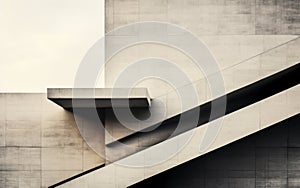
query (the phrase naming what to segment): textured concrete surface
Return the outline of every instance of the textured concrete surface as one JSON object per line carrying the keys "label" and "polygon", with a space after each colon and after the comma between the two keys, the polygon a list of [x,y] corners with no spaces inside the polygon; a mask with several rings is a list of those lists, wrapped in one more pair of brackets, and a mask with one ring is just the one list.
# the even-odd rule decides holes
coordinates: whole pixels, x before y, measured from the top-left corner
{"label": "textured concrete surface", "polygon": [[[189,30],[204,42],[216,59],[222,71],[225,84],[226,93],[268,75],[286,65],[290,65],[300,60],[299,53],[299,40],[295,40],[300,32],[299,27],[299,0],[273,0],[269,1],[241,0],[219,0],[215,1],[205,0],[189,0],[185,1],[179,0],[156,0],[152,1],[144,0],[106,0],[106,33],[126,24],[145,21],[161,21],[176,24]],[[130,46],[116,54],[106,63],[105,87],[112,87],[120,74],[124,72],[127,67],[144,58],[156,57],[165,59],[180,68],[191,81],[198,93],[199,105],[212,97],[209,85],[202,72],[195,68],[190,58],[176,49],[162,45],[149,43]],[[156,122],[172,116],[192,107],[193,106],[183,107],[181,101],[190,100],[181,98],[171,84],[158,79],[149,78],[138,82],[136,87],[145,87],[149,89],[150,96],[154,98],[153,102],[155,107],[155,101],[159,101],[165,104],[165,115],[156,121]],[[121,138],[133,132],[125,128],[116,120],[110,118],[106,125],[113,137]],[[123,44],[123,36],[138,36],[139,30],[133,29],[128,33],[120,33],[106,39],[106,49],[114,49],[116,44]],[[167,74],[173,73],[170,67],[162,66],[158,69]],[[172,32],[168,31],[170,36],[180,36],[181,33]],[[155,109],[150,112],[155,114]]]}
{"label": "textured concrete surface", "polygon": [[250,136],[203,156],[193,160],[136,184],[131,188],[146,187],[162,187],[167,188],[188,187],[211,188],[231,188],[235,187],[244,188],[264,188],[268,187],[273,188],[293,188],[300,187],[299,174],[300,165],[299,160],[299,148],[300,144],[299,140],[300,128],[300,115],[266,129],[256,134]]}
{"label": "textured concrete surface", "polygon": [[[125,187],[129,186],[174,167],[215,150],[235,141],[262,130],[276,123],[295,115],[299,113],[300,103],[296,100],[291,100],[286,98],[293,96],[299,96],[299,91],[300,85],[299,85],[285,91],[230,114],[224,117],[222,127],[211,144],[208,149],[204,151],[200,151],[200,145],[208,127],[212,126],[212,122],[201,126],[151,147],[132,155],[117,162],[104,167],[86,176],[83,176],[75,180],[64,185],[63,187],[94,187],[98,185],[106,187]],[[122,164],[142,165],[139,167],[135,167],[123,165]],[[151,162],[160,162],[150,166]],[[277,112],[275,116],[272,115],[273,112]],[[237,166],[239,166],[238,159],[237,157]],[[175,155],[170,156],[174,151]],[[185,147],[181,147],[183,142]],[[184,143],[187,138],[188,142]],[[268,109],[268,113],[266,113],[266,109]]]}
{"label": "textured concrete surface", "polygon": [[[300,31],[299,8],[300,2],[296,0],[272,0],[268,1],[258,0],[188,0],[184,1],[180,0],[106,0],[106,33],[125,25],[145,21],[159,21],[176,24],[190,31],[203,41],[216,59],[223,75],[226,92],[228,92],[255,81],[279,70],[283,67],[300,61],[299,52],[300,43],[297,38]],[[113,56],[106,65],[105,86],[112,87],[121,73],[126,72],[127,67],[142,59],[152,57],[165,59],[180,68],[187,76],[198,93],[198,100],[199,104],[209,100],[212,96],[209,85],[202,72],[194,66],[191,59],[177,49],[163,45],[146,43],[127,47]],[[165,104],[165,115],[156,120],[153,124],[167,118],[180,113],[193,106],[183,107],[182,102],[190,99],[181,98],[171,84],[158,79],[150,78],[138,82],[136,87],[147,87],[153,100],[154,108],[157,100]],[[110,118],[105,125],[114,138],[121,138],[134,132],[123,127],[116,119]],[[114,49],[116,44],[123,44],[124,35],[132,37],[139,36],[139,29],[135,28],[126,33],[114,33],[114,37],[108,37],[106,41],[106,50]],[[162,65],[159,70],[168,74],[172,74],[172,68]],[[167,30],[169,36],[179,36],[183,33],[178,33]],[[126,151],[120,151],[120,158]],[[128,84],[122,87],[130,87]],[[151,113],[156,111],[150,109]]]}
{"label": "textured concrete surface", "polygon": [[[279,71],[289,67],[299,62],[300,58],[299,50],[300,44],[300,39],[297,38],[259,54],[249,59],[247,59],[239,63],[226,67],[221,71],[224,81],[225,92],[228,93],[250,84],[265,77],[269,76]],[[210,86],[203,74],[195,76],[196,81],[190,84],[199,91],[198,100],[198,104],[192,104],[195,106],[188,106],[182,107],[183,101],[185,102],[191,100],[189,97],[184,98],[178,95],[176,90],[171,90],[163,94],[156,98],[152,98],[153,103],[151,113],[155,113],[155,108],[156,101],[165,101],[166,114],[160,119],[153,120],[153,124],[164,120],[196,106],[211,100],[214,98],[211,93]],[[110,117],[105,127],[110,130],[111,135],[115,138],[122,138],[134,132],[119,124],[120,122]],[[107,147],[106,155],[115,160],[136,152],[136,150],[131,150],[127,148],[122,150],[118,147]],[[158,139],[162,136],[159,134],[154,136],[148,141],[141,139],[136,142],[130,143],[133,145],[141,145]],[[277,111],[273,111],[272,117],[276,118],[278,115]],[[185,89],[188,86],[179,87],[176,89]],[[155,86],[148,90],[151,91],[155,91]],[[267,108],[264,113],[270,113]],[[263,122],[268,120],[262,119]],[[149,81],[144,84],[149,84]],[[154,83],[150,83],[150,85]]]}
{"label": "textured concrete surface", "polygon": [[299,17],[300,11],[300,2],[297,0],[215,0],[168,0],[154,0],[150,1],[146,0],[106,0],[106,32],[125,24],[141,21],[160,21],[169,22],[180,25],[190,30],[198,35],[240,35],[279,34],[284,35],[291,34],[300,35],[300,21]]}
{"label": "textured concrete surface", "polygon": [[[300,42],[296,35],[300,34],[299,6],[300,2],[295,0],[183,0],[106,0],[106,32],[125,24],[141,21],[162,21],[174,23],[188,29],[195,34],[208,46],[224,71],[224,80],[227,92],[266,76],[291,65],[299,61]],[[46,94],[0,94],[0,187],[45,187],[97,165],[107,162],[95,154],[83,141],[78,131],[71,113],[64,110],[47,99]],[[232,157],[236,163],[235,167],[240,166],[243,172],[235,172],[240,168],[234,168],[230,176],[253,177],[250,171],[254,171],[253,162],[254,158],[264,158],[257,165],[257,169],[269,165],[271,170],[266,172],[263,168],[257,172],[257,180],[244,178],[232,180],[221,178],[212,179],[208,186],[213,187],[226,184],[235,187],[246,184],[252,187],[254,182],[262,187],[281,187],[286,185],[286,173],[282,173],[283,169],[288,165],[289,186],[298,186],[298,148],[292,148],[288,151],[280,150],[263,150],[255,153],[249,149],[250,154],[243,152],[239,153],[240,159],[235,152]],[[215,149],[249,134],[264,128],[299,112],[299,87],[288,91],[228,116],[223,129],[211,150]],[[172,159],[161,164],[147,168],[128,168],[113,164],[66,185],[66,187],[94,187],[100,185],[104,187],[125,187],[187,161],[199,155],[198,144],[205,127],[196,130],[196,135],[190,145]],[[143,45],[127,48],[110,60],[106,67],[106,86],[110,87],[123,69],[141,57],[159,57],[166,58],[173,62],[187,74],[199,93],[199,101],[208,101],[211,97],[208,86],[201,72],[195,71],[194,67],[190,65],[190,59],[176,50],[156,45]],[[145,87],[149,89],[150,96],[160,100],[167,104],[166,117],[182,112],[179,97],[171,86],[163,82],[153,79],[138,83],[137,87]],[[173,149],[174,143],[170,141],[161,143],[160,153],[154,148],[137,154],[137,163],[140,155],[145,161],[154,160]],[[116,122],[112,117],[107,119],[107,129],[118,138],[131,133]],[[277,162],[289,153],[290,163],[286,164]],[[298,142],[296,136],[290,139],[297,146]],[[218,171],[212,171],[212,177],[218,177]],[[113,43],[107,42],[107,48],[113,47]],[[171,72],[167,67],[161,67],[167,73]],[[131,34],[137,34],[134,29]],[[239,125],[243,121],[243,128]]]}
{"label": "textured concrete surface", "polygon": [[80,135],[72,114],[47,99],[46,94],[34,94],[8,93],[6,94],[0,94],[0,181],[0,187],[46,187],[80,172],[91,168],[103,163],[104,161],[87,146]]}

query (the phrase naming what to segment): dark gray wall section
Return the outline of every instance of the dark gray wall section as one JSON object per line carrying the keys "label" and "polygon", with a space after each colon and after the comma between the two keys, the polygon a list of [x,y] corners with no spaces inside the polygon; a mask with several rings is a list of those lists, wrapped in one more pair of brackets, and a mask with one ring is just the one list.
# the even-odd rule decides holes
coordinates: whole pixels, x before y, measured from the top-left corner
{"label": "dark gray wall section", "polygon": [[256,3],[255,13],[256,21],[256,34],[300,34],[300,0],[257,0]]}
{"label": "dark gray wall section", "polygon": [[300,114],[288,119],[253,135],[247,137],[217,150],[169,170],[158,175],[143,181],[131,187],[133,188],[144,187],[153,187],[178,188],[186,187],[209,188],[268,188],[266,187],[278,188],[288,187],[295,188],[300,188]]}

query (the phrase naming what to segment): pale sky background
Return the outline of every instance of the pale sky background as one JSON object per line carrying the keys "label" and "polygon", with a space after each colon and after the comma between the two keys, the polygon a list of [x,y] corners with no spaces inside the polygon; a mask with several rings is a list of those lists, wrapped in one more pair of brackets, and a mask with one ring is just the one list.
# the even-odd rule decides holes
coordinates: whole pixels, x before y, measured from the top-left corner
{"label": "pale sky background", "polygon": [[104,35],[104,0],[0,0],[0,66],[0,92],[46,92],[46,87],[72,87],[75,73],[80,62],[87,51],[96,41]]}

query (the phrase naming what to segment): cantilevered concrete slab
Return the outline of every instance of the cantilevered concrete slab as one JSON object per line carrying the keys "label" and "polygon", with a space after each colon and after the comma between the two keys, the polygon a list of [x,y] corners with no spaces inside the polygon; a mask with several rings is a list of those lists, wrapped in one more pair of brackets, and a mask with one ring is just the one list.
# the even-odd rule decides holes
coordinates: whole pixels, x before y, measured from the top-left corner
{"label": "cantilevered concrete slab", "polygon": [[[200,150],[200,146],[206,134],[208,127],[211,126],[211,122],[196,128],[185,133],[164,141],[156,145],[134,154],[86,175],[73,180],[61,186],[62,187],[71,188],[78,187],[82,188],[102,186],[103,187],[110,187],[114,188],[116,184],[120,187],[127,187],[148,178],[160,173],[217,149],[266,128],[295,115],[299,113],[300,103],[295,101],[290,98],[284,103],[280,102],[284,97],[291,96],[296,92],[298,93],[300,87],[299,85],[285,91],[263,100],[224,117],[222,127],[207,150],[203,151]],[[150,165],[152,161],[157,161],[162,161],[156,165]],[[176,153],[174,157],[167,158],[169,153]],[[180,146],[188,137],[189,141],[182,147]],[[121,164],[132,164],[132,166],[139,166],[139,168],[127,166]]]}
{"label": "cantilevered concrete slab", "polygon": [[124,88],[114,88],[116,89],[108,88],[47,88],[47,95],[48,99],[54,102],[62,107],[67,109],[74,108],[90,108],[97,107],[95,108],[127,107],[129,104],[129,107],[149,107],[151,104],[151,100],[148,92],[146,88],[134,88],[130,89]]}

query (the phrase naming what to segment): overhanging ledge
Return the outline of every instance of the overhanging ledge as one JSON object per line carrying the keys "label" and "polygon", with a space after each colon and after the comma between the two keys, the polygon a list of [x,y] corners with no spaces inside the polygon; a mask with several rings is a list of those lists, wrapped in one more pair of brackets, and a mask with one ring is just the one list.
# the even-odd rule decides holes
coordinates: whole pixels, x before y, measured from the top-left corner
{"label": "overhanging ledge", "polygon": [[117,108],[121,108],[128,107],[128,103],[130,108],[139,107],[150,107],[151,101],[147,88],[130,88],[132,89],[124,88],[47,88],[47,98],[62,107],[67,109],[74,108],[94,108],[92,107],[101,108],[112,108],[112,106]]}

